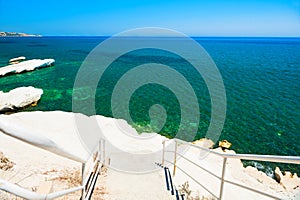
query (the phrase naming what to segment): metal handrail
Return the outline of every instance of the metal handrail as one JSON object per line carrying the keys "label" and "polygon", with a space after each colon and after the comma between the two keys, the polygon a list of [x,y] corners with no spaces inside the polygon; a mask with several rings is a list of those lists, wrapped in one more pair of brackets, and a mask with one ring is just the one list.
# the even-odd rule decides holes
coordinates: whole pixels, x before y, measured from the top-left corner
{"label": "metal handrail", "polygon": [[[184,170],[181,168],[177,166],[176,167],[180,170],[184,173],[184,174],[190,178],[198,184],[213,196],[213,197],[218,198],[218,197],[209,190],[202,184],[190,175]],[[165,160],[167,163],[173,164],[171,161]]]}
{"label": "metal handrail", "polygon": [[[170,150],[166,151],[165,148],[165,143],[167,140],[163,141],[163,158],[162,163],[167,162],[174,165],[173,177],[175,174],[176,168],[180,169],[183,173],[189,177],[216,198],[222,200],[224,184],[227,183],[258,193],[262,195],[276,199],[281,199],[269,194],[244,185],[227,180],[225,180],[225,175],[226,163],[228,158],[246,160],[264,161],[280,163],[293,164],[300,164],[300,156],[286,156],[268,155],[246,154],[228,154],[216,152],[206,148],[199,146],[177,139],[173,139],[175,142],[175,150],[173,151]],[[223,158],[222,173],[221,177],[217,176],[212,172],[206,169],[182,155],[177,152],[177,147],[178,143],[199,149],[212,154],[219,156]],[[189,174],[181,168],[176,165],[176,156],[178,155],[191,163],[213,176],[221,180],[220,190],[219,197],[218,197],[210,191],[204,186]],[[174,153],[174,162],[170,162],[169,160],[165,160],[164,156],[165,152],[169,152]]]}
{"label": "metal handrail", "polygon": [[61,191],[55,192],[48,194],[40,194],[27,190],[9,182],[2,180],[0,180],[1,190],[9,193],[10,194],[26,199],[35,199],[39,200],[50,199],[54,199],[74,192],[82,189],[83,187],[84,186],[80,186],[68,189]]}
{"label": "metal handrail", "polygon": [[246,160],[264,161],[280,163],[293,164],[300,164],[300,156],[287,156],[269,155],[249,154],[228,154],[216,152],[206,148],[192,144],[188,142],[177,139],[174,139],[174,141],[179,142],[192,147],[197,148],[216,155],[220,156],[224,158],[232,158]]}
{"label": "metal handrail", "polygon": [[[96,152],[96,157],[91,156],[91,159],[93,159],[93,162],[87,170],[86,162],[80,163],[82,164],[81,169],[81,185],[79,186],[68,189],[61,191],[55,192],[48,194],[39,194],[25,189],[21,187],[1,179],[0,180],[0,190],[4,191],[8,193],[17,197],[20,197],[24,199],[38,199],[36,200],[53,199],[67,195],[76,191],[81,190],[81,200],[90,199],[92,194],[93,187],[95,186],[98,175],[101,169],[101,167],[105,165],[105,140],[100,138]],[[88,176],[84,177],[86,172],[88,172]],[[86,189],[87,186],[91,186],[87,190]]]}
{"label": "metal handrail", "polygon": [[234,185],[237,185],[235,186],[241,187],[245,189],[250,190],[252,191],[268,197],[275,199],[280,200],[281,198],[271,195],[267,193],[262,192],[253,188],[239,184],[238,183],[227,180],[224,180],[224,182]]}
{"label": "metal handrail", "polygon": [[219,179],[220,179],[222,178],[218,176],[208,170],[201,166],[200,166],[196,163],[182,155],[183,154],[177,153],[180,157],[181,158],[185,159],[186,160],[196,166],[203,170],[209,174]]}

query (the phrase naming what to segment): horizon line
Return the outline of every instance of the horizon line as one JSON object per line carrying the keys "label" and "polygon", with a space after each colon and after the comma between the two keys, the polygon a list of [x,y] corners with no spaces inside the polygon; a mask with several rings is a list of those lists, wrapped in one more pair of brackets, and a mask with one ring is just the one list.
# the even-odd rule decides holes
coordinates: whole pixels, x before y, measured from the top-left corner
{"label": "horizon line", "polygon": [[[182,37],[164,35],[148,36],[135,36],[137,35],[129,36],[123,36],[105,35],[45,35],[35,34],[37,35],[31,34],[33,35],[25,36],[0,36],[1,39],[1,37],[3,38],[7,37],[11,38],[16,37],[14,38],[23,37],[125,37],[123,38],[128,37],[163,37],[176,38],[180,38]],[[195,37],[202,38],[300,38],[300,36],[270,36],[272,35],[264,36],[255,35],[253,36],[248,36],[236,35],[238,36],[232,35],[217,36],[215,35],[209,36],[193,35],[192,36],[188,36],[186,37],[197,38]]]}

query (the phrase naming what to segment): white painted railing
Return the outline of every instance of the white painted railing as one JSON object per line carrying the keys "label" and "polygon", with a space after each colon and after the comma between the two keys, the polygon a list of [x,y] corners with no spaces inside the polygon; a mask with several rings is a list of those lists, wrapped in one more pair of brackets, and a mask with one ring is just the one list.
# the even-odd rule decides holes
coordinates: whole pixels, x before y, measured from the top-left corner
{"label": "white painted railing", "polygon": [[[80,146],[76,147],[81,151],[76,152],[63,146],[59,145],[57,141],[49,138],[45,136],[41,133],[37,131],[29,130],[25,128],[19,124],[17,125],[12,121],[3,116],[0,116],[0,135],[2,133],[19,140],[31,145],[45,150],[51,152],[55,154],[78,162],[82,164],[82,172],[81,176],[82,182],[81,186],[76,187],[66,190],[52,193],[48,194],[39,194],[25,189],[19,186],[0,179],[0,190],[4,191],[16,196],[26,199],[33,199],[37,200],[52,199],[66,195],[79,190],[83,190],[82,191],[81,199],[89,199],[91,195],[101,168],[105,161],[105,140],[100,139],[98,143],[98,148],[93,151],[97,156],[91,158],[90,152],[87,151],[84,147]],[[88,170],[86,164],[92,159],[92,163]],[[85,173],[87,175],[85,178]],[[60,139],[64,139],[63,137]]]}
{"label": "white painted railing", "polygon": [[[174,150],[166,150],[165,145],[166,140],[163,142],[163,146],[162,165],[165,165],[165,163],[173,164],[173,176],[175,176],[176,170],[177,168],[208,192],[214,197],[220,200],[222,200],[223,195],[224,191],[224,185],[225,183],[234,185],[268,197],[279,200],[280,198],[262,191],[228,180],[225,179],[226,165],[227,159],[238,159],[243,160],[262,161],[291,164],[300,164],[300,156],[285,156],[267,155],[245,154],[226,154],[221,153],[199,146],[178,139],[174,139],[175,143],[175,147]],[[183,145],[187,145],[190,147],[198,149],[203,151],[209,153],[219,156],[223,159],[222,166],[222,171],[221,176],[219,176],[191,160],[178,152],[177,151],[178,144]],[[197,180],[184,169],[177,165],[177,157],[183,158],[190,163],[201,169],[220,180],[220,189],[218,197],[211,191],[202,183]],[[172,161],[165,159],[165,153],[174,153],[174,160]]]}
{"label": "white painted railing", "polygon": [[[100,140],[99,143],[98,148],[95,153],[93,159],[92,164],[88,167],[86,166],[86,162],[82,162],[81,173],[81,178],[82,182],[81,186],[74,187],[66,190],[55,192],[48,194],[39,194],[25,189],[17,185],[4,180],[0,180],[0,190],[8,193],[9,198],[13,197],[13,199],[18,199],[18,197],[24,199],[45,200],[49,200],[68,195],[69,194],[81,190],[82,192],[81,196],[81,200],[86,200],[91,199],[92,193],[102,166],[105,164],[105,140]],[[73,160],[76,161],[76,159]],[[87,176],[84,175],[87,174]]]}

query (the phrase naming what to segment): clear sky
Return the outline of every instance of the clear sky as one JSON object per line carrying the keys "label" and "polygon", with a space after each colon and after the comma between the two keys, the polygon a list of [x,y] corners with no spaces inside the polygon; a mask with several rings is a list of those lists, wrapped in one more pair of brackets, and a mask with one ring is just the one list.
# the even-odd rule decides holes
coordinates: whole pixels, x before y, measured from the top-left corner
{"label": "clear sky", "polygon": [[300,0],[192,0],[112,0],[108,1],[98,0],[81,0],[77,1],[65,0],[0,0],[0,31],[7,31],[33,33],[45,35],[112,35],[125,30],[140,27],[160,27],[173,29],[184,33],[191,36],[295,36],[300,37]]}

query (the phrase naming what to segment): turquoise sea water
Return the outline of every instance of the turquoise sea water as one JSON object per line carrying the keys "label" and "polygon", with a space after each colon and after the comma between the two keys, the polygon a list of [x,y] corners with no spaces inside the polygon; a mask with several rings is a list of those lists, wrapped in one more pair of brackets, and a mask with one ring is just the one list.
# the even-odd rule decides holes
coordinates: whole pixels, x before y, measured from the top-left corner
{"label": "turquoise sea water", "polygon": [[[228,139],[232,144],[232,149],[240,153],[287,155],[300,156],[300,38],[193,38],[202,45],[214,60],[223,78],[227,97],[227,114],[224,128],[219,139]],[[25,56],[29,59],[36,58],[52,58],[56,60],[55,66],[34,71],[0,78],[0,90],[7,91],[20,86],[32,86],[43,89],[44,93],[41,100],[36,107],[27,108],[26,111],[39,110],[57,110],[72,111],[72,99],[74,80],[82,62],[91,50],[106,38],[98,37],[42,37],[40,38],[0,38],[0,66],[5,66],[10,58],[21,56]],[[187,134],[194,134],[189,132],[192,126],[199,127],[195,139],[204,137],[210,121],[211,106],[209,93],[201,77],[189,65],[186,61],[170,53],[157,50],[146,49],[146,50],[131,52],[114,61],[99,83],[95,97],[95,107],[97,114],[112,116],[110,100],[115,85],[122,75],[135,66],[149,62],[155,62],[168,65],[185,76],[194,89],[197,96],[201,113],[201,119],[198,124],[191,121],[184,121],[184,129]],[[134,121],[133,126],[140,130],[156,130],[155,123],[153,127],[149,126],[149,108],[156,103],[162,105],[167,111],[167,121],[160,134],[171,137],[175,134],[180,122],[180,111],[178,102],[175,95],[166,88],[155,84],[148,84],[135,91],[130,101],[130,113]],[[76,88],[76,101],[83,102],[94,98],[90,96],[89,88]],[[265,163],[261,166],[253,161],[246,164],[255,165],[267,171],[275,167],[270,163]],[[299,167],[294,165],[281,165],[283,169],[300,173]],[[82,112],[86,112],[83,106]]]}

